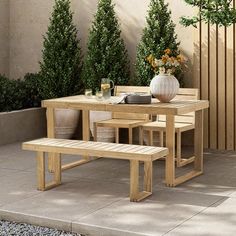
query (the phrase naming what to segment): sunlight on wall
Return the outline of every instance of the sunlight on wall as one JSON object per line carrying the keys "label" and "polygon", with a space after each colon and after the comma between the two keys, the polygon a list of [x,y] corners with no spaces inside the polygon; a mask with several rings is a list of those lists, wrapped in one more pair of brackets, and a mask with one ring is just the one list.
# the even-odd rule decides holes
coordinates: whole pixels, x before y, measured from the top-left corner
{"label": "sunlight on wall", "polygon": [[[41,59],[41,52],[43,39],[42,36],[47,30],[48,19],[52,10],[53,1],[23,0],[10,0],[10,63],[10,78],[17,78],[22,76],[27,72],[35,72],[39,70],[38,60],[39,62]],[[116,7],[116,11],[121,23],[122,35],[124,39],[130,56],[131,66],[133,71],[136,55],[136,47],[141,36],[142,30],[146,23],[146,14],[150,0],[114,0]],[[88,34],[90,26],[97,8],[97,4],[98,0],[71,0],[74,13],[74,21],[80,31],[78,36],[81,40],[81,46],[85,54]],[[189,65],[190,67],[187,81],[191,81],[191,63],[193,52],[193,43],[192,28],[185,29],[179,25],[179,16],[192,11],[184,4],[183,0],[167,0],[170,4],[173,16],[173,20],[176,24],[176,31],[181,42],[181,48],[186,56],[190,59]]]}

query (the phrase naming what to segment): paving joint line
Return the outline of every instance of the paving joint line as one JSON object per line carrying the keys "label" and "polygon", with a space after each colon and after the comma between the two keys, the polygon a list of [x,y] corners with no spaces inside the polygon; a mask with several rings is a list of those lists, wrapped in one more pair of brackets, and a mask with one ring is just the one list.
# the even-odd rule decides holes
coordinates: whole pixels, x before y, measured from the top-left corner
{"label": "paving joint line", "polygon": [[177,228],[182,225],[186,222],[198,215],[204,212],[205,210],[219,202],[220,202],[227,197],[223,196],[221,198],[217,200],[213,203],[208,206],[207,206],[203,209],[187,219],[183,221],[171,229],[166,232],[167,233],[162,234],[162,236],[166,235]]}

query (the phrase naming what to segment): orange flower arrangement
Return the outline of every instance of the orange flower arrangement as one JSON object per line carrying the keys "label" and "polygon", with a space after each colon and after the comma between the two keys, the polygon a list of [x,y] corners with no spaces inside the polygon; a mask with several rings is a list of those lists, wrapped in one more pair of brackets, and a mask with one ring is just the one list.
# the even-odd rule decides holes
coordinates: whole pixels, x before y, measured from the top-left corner
{"label": "orange flower arrangement", "polygon": [[176,72],[177,70],[180,71],[181,71],[182,67],[182,64],[186,61],[184,57],[180,54],[176,55],[178,56],[173,56],[172,53],[171,49],[167,48],[168,49],[164,50],[164,55],[161,56],[161,59],[157,59],[151,54],[145,59],[148,61],[155,73],[159,73],[163,74],[165,73],[172,74]]}

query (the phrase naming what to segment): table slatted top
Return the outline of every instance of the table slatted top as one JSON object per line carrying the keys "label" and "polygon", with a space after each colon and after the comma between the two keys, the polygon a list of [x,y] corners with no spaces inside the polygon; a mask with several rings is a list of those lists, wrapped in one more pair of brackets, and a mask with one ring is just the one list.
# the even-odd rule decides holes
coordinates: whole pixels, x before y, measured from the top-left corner
{"label": "table slatted top", "polygon": [[161,103],[156,98],[152,99],[152,104],[118,104],[113,101],[117,101],[121,98],[117,97],[111,97],[111,99],[99,101],[94,98],[87,98],[83,95],[77,95],[79,96],[74,96],[52,99],[42,101],[42,107],[61,108],[71,109],[90,110],[101,111],[124,112],[136,113],[153,114],[170,114],[174,115],[183,114],[199,110],[205,109],[209,107],[209,101],[205,100],[174,100],[168,103]]}

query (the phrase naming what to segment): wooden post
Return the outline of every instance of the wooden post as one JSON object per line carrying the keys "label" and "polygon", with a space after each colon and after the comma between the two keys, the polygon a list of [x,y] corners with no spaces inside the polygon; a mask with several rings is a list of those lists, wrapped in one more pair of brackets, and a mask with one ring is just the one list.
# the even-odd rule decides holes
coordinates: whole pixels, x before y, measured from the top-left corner
{"label": "wooden post", "polygon": [[[50,138],[55,138],[55,112],[54,108],[48,107],[47,110],[46,114],[47,116],[47,137]],[[56,155],[55,153],[48,153],[48,171],[50,172],[54,172],[54,162]]]}
{"label": "wooden post", "polygon": [[134,160],[130,160],[130,201],[137,201],[139,192],[139,161]]}
{"label": "wooden post", "polygon": [[195,115],[195,119],[194,144],[194,149],[195,157],[194,166],[194,170],[203,172],[203,110],[198,110],[200,111],[196,111]]}
{"label": "wooden post", "polygon": [[37,189],[41,191],[45,190],[45,159],[44,152],[37,152]]}
{"label": "wooden post", "polygon": [[174,120],[174,116],[172,115],[167,115],[166,118],[166,146],[169,150],[169,154],[167,155],[166,162],[166,185],[171,187],[175,185],[175,144],[175,137]]}
{"label": "wooden post", "polygon": [[153,168],[152,161],[145,161],[144,164],[144,191],[151,192],[152,192],[152,182]]}

